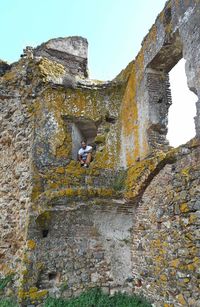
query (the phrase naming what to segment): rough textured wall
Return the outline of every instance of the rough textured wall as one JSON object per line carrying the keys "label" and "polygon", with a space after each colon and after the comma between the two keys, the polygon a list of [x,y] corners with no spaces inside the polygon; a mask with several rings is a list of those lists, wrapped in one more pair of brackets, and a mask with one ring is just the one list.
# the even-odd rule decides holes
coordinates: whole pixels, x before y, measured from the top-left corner
{"label": "rough textured wall", "polygon": [[75,36],[73,37],[59,38],[55,40],[53,39],[37,47],[34,51],[34,56],[40,56],[48,58],[52,61],[54,61],[64,66],[67,74],[74,76],[78,76],[82,78],[88,77],[87,66],[87,50],[88,44],[87,40],[81,37]]}
{"label": "rough textured wall", "polygon": [[[19,296],[20,302],[26,301],[36,302],[44,297],[48,292],[35,276],[40,272],[36,256],[37,244],[37,237],[35,237],[34,221],[39,220],[48,211],[47,218],[54,210],[54,205],[64,205],[59,208],[64,216],[66,206],[71,202],[75,204],[81,200],[86,207],[88,201],[92,199],[107,199],[116,198],[116,205],[120,196],[116,187],[116,177],[120,172],[117,168],[120,163],[118,158],[120,145],[118,136],[120,129],[118,117],[122,94],[124,88],[123,84],[94,82],[82,79],[78,74],[76,78],[60,63],[52,62],[52,59],[34,55],[29,47],[22,60],[12,65],[8,70],[3,65],[1,78],[2,94],[6,88],[9,94],[2,97],[7,104],[2,103],[3,121],[2,143],[7,154],[3,160],[2,174],[2,182],[4,194],[11,191],[3,200],[2,231],[3,235],[2,248],[8,269],[2,268],[2,275],[13,272],[17,281],[14,285],[19,287]],[[89,170],[82,169],[74,156],[73,148],[79,146],[80,137],[76,139],[74,135],[74,126],[80,134],[94,145],[94,160]],[[16,160],[17,182],[15,178],[15,165],[12,161],[16,155],[21,155],[27,159]],[[11,255],[9,251],[11,240],[15,247]],[[18,255],[17,264],[13,259],[12,254]],[[76,63],[76,56],[72,54],[70,59]],[[65,228],[64,221],[60,221],[63,232]],[[16,154],[13,148],[10,143],[16,144]],[[18,193],[26,198],[17,198]],[[11,96],[13,92],[17,92],[17,96]],[[76,249],[76,244],[72,247],[74,253]],[[12,188],[16,183],[18,190]],[[19,87],[19,94],[14,88]],[[7,215],[11,221],[5,220]],[[8,102],[9,97],[14,99]],[[8,176],[10,171],[13,176]],[[101,283],[97,279],[96,284]]]}
{"label": "rough textured wall", "polygon": [[[152,299],[156,306],[199,306],[200,302],[199,293],[199,174],[199,143],[189,144],[179,150],[164,153],[156,151],[161,148],[165,150],[166,139],[165,139],[167,123],[167,111],[171,101],[170,96],[167,73],[183,55],[186,60],[186,72],[189,87],[199,96],[199,48],[194,47],[199,45],[199,30],[200,26],[199,11],[199,1],[169,1],[161,13],[147,36],[143,41],[142,48],[135,62],[142,63],[144,75],[140,80],[141,69],[136,67],[137,85],[136,91],[141,99],[137,106],[142,105],[141,101],[145,105],[146,115],[140,123],[146,127],[145,131],[149,147],[155,150],[152,155],[129,168],[126,184],[128,189],[125,194],[137,207],[136,213],[137,221],[133,229],[133,244],[132,257],[135,292],[142,293]],[[197,102],[196,131],[199,137],[199,102]]]}
{"label": "rough textured wall", "polygon": [[30,167],[31,163],[31,146],[33,134],[32,124],[28,110],[27,102],[20,87],[24,85],[23,78],[25,73],[21,65],[21,71],[16,78],[17,72],[15,68],[7,73],[4,80],[0,82],[0,91],[1,113],[0,117],[1,129],[0,147],[1,157],[0,177],[1,193],[1,213],[0,222],[1,232],[0,255],[0,269],[2,274],[9,274],[16,271],[16,267],[20,267],[26,235],[25,234],[26,230],[27,210],[30,203],[31,181]]}
{"label": "rough textured wall", "polygon": [[[199,96],[199,28],[199,1],[172,1],[168,2],[142,43],[142,47],[137,57],[111,82],[94,81],[87,79],[87,41],[80,37],[54,39],[34,49],[28,47],[20,61],[9,66],[4,62],[0,62],[1,133],[2,165],[0,172],[2,194],[1,239],[1,277],[14,273],[14,283],[8,284],[8,288],[18,289],[19,302],[23,305],[31,304],[38,305],[48,293],[68,297],[90,287],[99,285],[109,292],[125,289],[129,292],[142,292],[157,306],[198,306],[198,264],[199,234],[197,230],[199,215],[199,192],[198,183],[199,161],[199,101],[197,105],[196,127],[197,139],[178,149],[170,149],[166,140],[168,109],[171,103],[168,73],[183,55],[186,60],[186,70],[189,87]],[[86,138],[94,147],[94,159],[89,169],[82,169],[76,159],[75,149],[79,146],[80,137]]]}
{"label": "rough textured wall", "polygon": [[142,292],[146,296],[152,299],[157,306],[198,306],[200,302],[198,282],[199,276],[199,266],[200,262],[199,255],[199,215],[200,211],[199,196],[199,192],[200,153],[199,146],[195,148],[192,144],[182,147],[174,153],[174,160],[168,161],[163,165],[159,172],[155,173],[155,177],[149,179],[149,183],[143,194],[136,210],[135,215],[137,220],[133,228],[133,247],[132,252],[133,274],[135,278],[135,291],[138,293]]}
{"label": "rough textured wall", "polygon": [[54,204],[52,210],[42,213],[32,224],[29,229],[29,242],[34,242],[34,250],[28,254],[30,262],[27,266],[27,273],[25,278],[30,284],[30,276],[36,286],[40,289],[48,289],[49,293],[54,295],[68,297],[79,294],[83,290],[96,286],[101,286],[107,293],[123,289],[132,292],[132,285],[128,282],[131,276],[131,234],[133,221],[132,214],[133,209],[131,205],[105,199],[72,203]]}
{"label": "rough textured wall", "polygon": [[[122,132],[121,136],[122,154],[122,166],[129,166],[140,158],[145,158],[151,150],[160,149],[166,149],[168,144],[166,139],[168,119],[167,118],[168,109],[171,103],[171,97],[168,78],[168,73],[177,63],[183,56],[186,61],[186,71],[189,88],[199,96],[199,48],[195,47],[199,45],[199,0],[196,1],[168,1],[165,7],[157,18],[155,23],[150,30],[148,34],[143,40],[141,49],[135,60],[128,65],[126,69],[117,76],[116,80],[128,80],[123,100],[122,109]],[[199,136],[199,102],[197,102],[197,115],[195,120],[197,133]],[[134,154],[130,158],[130,152]]]}

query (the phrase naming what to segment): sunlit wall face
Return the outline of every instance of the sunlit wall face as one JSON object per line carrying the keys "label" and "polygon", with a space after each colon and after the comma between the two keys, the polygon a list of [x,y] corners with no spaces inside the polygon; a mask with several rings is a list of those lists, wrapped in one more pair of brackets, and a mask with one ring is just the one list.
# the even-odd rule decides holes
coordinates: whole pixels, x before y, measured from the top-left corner
{"label": "sunlit wall face", "polygon": [[197,97],[194,93],[190,91],[187,85],[187,80],[185,70],[185,60],[181,59],[173,69],[169,73],[171,89],[172,97],[172,104],[169,110],[168,121],[168,131],[167,138],[169,141],[171,146],[177,147],[178,146],[185,143],[195,136],[195,129],[194,118],[196,114],[196,109],[195,102],[197,101]]}

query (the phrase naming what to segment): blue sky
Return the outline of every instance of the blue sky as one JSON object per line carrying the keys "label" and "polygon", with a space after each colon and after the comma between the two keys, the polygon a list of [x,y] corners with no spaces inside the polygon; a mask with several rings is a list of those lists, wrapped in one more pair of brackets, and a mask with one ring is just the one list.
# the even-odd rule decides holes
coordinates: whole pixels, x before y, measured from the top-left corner
{"label": "blue sky", "polygon": [[[10,63],[18,60],[22,51],[25,46],[29,45],[34,47],[52,38],[79,35],[87,38],[89,43],[89,70],[90,78],[102,80],[109,80],[114,78],[137,55],[144,37],[165,5],[166,0],[0,0],[0,35],[1,39],[0,58]],[[194,130],[195,102],[197,98],[187,87],[186,79],[184,69],[184,61],[182,60],[170,73],[173,103],[169,112],[169,130],[168,137],[171,145],[175,146],[184,143],[194,136]]]}
{"label": "blue sky", "polygon": [[0,0],[0,35],[1,39],[0,58],[9,62],[17,61],[24,47],[28,45],[35,46],[52,38],[75,35],[79,35],[87,38],[89,43],[89,70],[91,78],[103,80],[113,79],[136,55],[139,51],[142,40],[155,20],[158,14],[164,6],[166,0],[59,0]]}

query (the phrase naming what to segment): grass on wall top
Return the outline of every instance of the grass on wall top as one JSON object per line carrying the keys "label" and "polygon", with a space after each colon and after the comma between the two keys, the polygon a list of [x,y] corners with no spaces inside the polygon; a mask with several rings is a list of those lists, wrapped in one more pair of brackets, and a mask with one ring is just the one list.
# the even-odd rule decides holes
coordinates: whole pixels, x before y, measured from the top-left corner
{"label": "grass on wall top", "polygon": [[144,298],[141,298],[137,296],[130,296],[126,294],[117,293],[113,296],[110,296],[106,294],[103,294],[101,290],[99,289],[92,289],[92,290],[82,293],[79,297],[70,299],[68,300],[49,298],[46,301],[44,307],[151,307],[151,304],[147,302]]}

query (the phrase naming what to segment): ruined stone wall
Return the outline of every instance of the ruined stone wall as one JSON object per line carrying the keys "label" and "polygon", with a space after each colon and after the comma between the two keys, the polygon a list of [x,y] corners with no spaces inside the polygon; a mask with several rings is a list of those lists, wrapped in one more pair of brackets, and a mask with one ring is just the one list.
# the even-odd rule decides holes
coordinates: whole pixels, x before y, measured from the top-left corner
{"label": "ruined stone wall", "polygon": [[[114,202],[113,200],[96,200],[91,201],[63,204],[54,205],[51,211],[46,211],[33,222],[29,229],[29,242],[34,242],[34,248],[28,255],[30,262],[25,278],[30,284],[30,275],[35,286],[39,289],[46,289],[53,295],[68,297],[78,294],[84,290],[96,286],[100,286],[108,293],[123,289],[132,292],[132,286],[128,281],[131,276],[131,253],[130,249],[132,224],[132,206],[128,204]],[[32,265],[32,271],[30,271],[30,265]]]}
{"label": "ruined stone wall", "polygon": [[[68,297],[90,287],[100,286],[112,294],[115,290],[142,293],[158,306],[198,305],[198,243],[199,235],[197,230],[199,215],[199,143],[197,138],[179,149],[170,149],[166,139],[168,109],[171,103],[168,73],[183,55],[186,60],[186,72],[190,89],[199,95],[199,28],[199,1],[173,1],[168,2],[143,42],[141,50],[135,60],[111,82],[94,81],[87,79],[87,41],[79,37],[50,40],[33,50],[29,48],[20,61],[10,66],[2,62],[0,66],[1,128],[1,143],[2,163],[0,173],[2,190],[1,241],[1,277],[14,272],[16,280],[20,281],[18,295],[21,305],[40,303],[49,294]],[[82,136],[94,145],[93,160],[89,169],[80,168],[74,152]],[[197,102],[196,131],[199,138],[199,102]]]}
{"label": "ruined stone wall", "polygon": [[[82,76],[69,76],[69,71],[58,62],[39,56],[34,57],[32,53],[24,55],[23,59],[11,66],[8,72],[4,71],[1,79],[2,89],[8,88],[9,96],[15,88],[19,87],[19,96],[13,96],[13,100],[3,105],[3,120],[5,131],[2,136],[10,130],[9,121],[5,120],[9,117],[13,125],[18,125],[8,141],[18,145],[18,138],[23,145],[16,148],[16,154],[20,155],[22,151],[27,160],[16,161],[16,168],[28,171],[25,178],[25,173],[19,174],[20,180],[19,193],[26,192],[25,206],[19,199],[14,206],[11,197],[3,199],[4,213],[16,222],[9,222],[9,226],[13,228],[9,238],[15,239],[15,253],[21,257],[17,266],[9,252],[7,244],[3,246],[8,268],[12,268],[18,287],[18,295],[20,302],[25,305],[29,302],[38,302],[45,297],[47,293],[55,290],[51,281],[47,287],[40,277],[41,269],[45,278],[49,278],[48,272],[51,261],[55,261],[55,268],[58,268],[58,276],[61,272],[61,268],[57,262],[59,258],[51,251],[55,249],[57,239],[52,236],[48,237],[52,243],[49,248],[53,255],[48,261],[45,251],[40,250],[43,243],[38,236],[38,226],[36,221],[46,218],[44,223],[50,222],[49,216],[54,215],[55,210],[60,209],[60,216],[65,217],[65,210],[70,204],[75,204],[81,201],[81,205],[86,207],[88,202],[93,198],[95,204],[100,199],[112,199],[116,199],[116,205],[120,196],[117,185],[116,177],[119,173],[119,150],[120,146],[118,136],[120,129],[118,118],[122,94],[124,90],[124,85],[110,82],[105,83],[82,80]],[[80,146],[74,136],[74,125],[83,136],[94,145],[94,160],[89,170],[82,169],[76,159],[73,152],[74,145]],[[92,283],[92,274],[96,268],[95,260],[92,253],[88,253],[86,259],[88,263],[85,269],[92,284],[103,284],[102,278],[106,276],[102,268],[99,277]],[[79,244],[75,241],[71,247],[70,242],[66,242],[66,248],[72,251],[71,255],[75,255]],[[60,225],[60,231],[66,233],[67,229],[64,220],[58,218],[56,223]],[[76,294],[80,280],[76,278],[72,285],[72,293]],[[122,287],[124,282],[125,278],[118,283],[116,275],[112,287]],[[7,166],[3,164],[2,173],[3,180],[7,184],[8,173],[3,173]],[[90,236],[90,230],[87,234],[87,225],[80,223],[80,228],[86,235]],[[61,284],[66,283],[65,277],[69,275],[69,272],[62,276],[58,291],[60,293]],[[16,105],[18,117],[15,121],[15,108],[11,113],[9,109]],[[15,181],[12,176],[8,182],[8,190]],[[5,218],[2,222],[2,229],[7,229]],[[108,254],[104,260],[109,262],[112,255]],[[11,271],[1,270],[2,277]],[[13,189],[13,199],[19,192]],[[14,158],[15,152],[10,150],[9,154]],[[83,288],[90,284],[85,279]],[[7,150],[6,137],[4,143],[4,150]],[[30,136],[26,138],[26,125]],[[101,236],[101,245],[106,240]],[[13,172],[14,163],[9,166]],[[21,184],[22,178],[25,182],[23,186]],[[9,206],[13,208],[11,215]],[[125,272],[127,266],[122,265]],[[77,216],[80,214],[78,205]],[[65,257],[61,250],[61,257]],[[64,260],[64,267],[68,262]],[[42,262],[46,265],[42,268]],[[130,245],[128,253],[130,256]],[[90,264],[95,267],[91,269]]]}
{"label": "ruined stone wall", "polygon": [[83,37],[73,36],[74,37],[59,38],[55,40],[53,39],[48,41],[48,42],[41,45],[34,49],[34,56],[40,56],[44,57],[61,64],[65,68],[66,74],[71,75],[76,77],[78,76],[82,78],[88,77],[87,58],[88,60],[87,50],[88,44],[87,39],[81,38]]}
{"label": "ruined stone wall", "polygon": [[[168,109],[171,103],[171,97],[168,76],[169,72],[183,56],[186,61],[186,72],[189,88],[198,95],[199,89],[199,48],[194,47],[199,45],[199,1],[168,1],[163,10],[157,18],[155,23],[152,27],[142,43],[142,47],[135,60],[129,64],[125,70],[120,73],[116,80],[128,80],[123,100],[121,111],[122,115],[121,151],[123,167],[129,166],[139,159],[146,157],[151,150],[159,149],[166,150],[168,144],[166,139],[168,119],[167,118]],[[199,136],[199,102],[197,102],[196,131]]]}
{"label": "ruined stone wall", "polygon": [[22,78],[25,73],[21,65],[21,70],[19,75],[15,68],[7,73],[4,80],[0,82],[0,101],[1,105],[0,112],[1,133],[0,138],[1,165],[0,169],[1,203],[0,228],[1,228],[0,251],[0,268],[1,274],[5,275],[17,272],[21,265],[26,237],[26,231],[28,211],[28,206],[30,205],[31,181],[31,145],[33,138],[33,129],[27,104],[23,96],[23,90],[19,87],[24,85]]}
{"label": "ruined stone wall", "polygon": [[[133,228],[133,243],[132,256],[134,284],[136,293],[141,293],[153,300],[156,306],[198,306],[200,302],[198,281],[199,267],[199,178],[199,144],[194,147],[190,144],[176,152],[172,151],[166,154],[158,152],[129,168],[126,185],[128,189],[125,194],[137,207],[136,213],[137,221]],[[142,123],[146,128],[146,137],[149,148],[165,150],[166,141],[167,115],[168,107],[171,102],[167,74],[183,55],[186,60],[186,72],[189,86],[198,96],[199,88],[198,82],[199,78],[199,48],[195,48],[199,43],[199,31],[200,25],[199,20],[199,1],[169,1],[157,19],[155,24],[143,42],[142,48],[135,62],[142,61],[143,76],[140,81],[141,68],[136,69],[137,83],[137,92],[146,109],[146,115]],[[199,136],[199,102],[197,102],[196,131]]]}
{"label": "ruined stone wall", "polygon": [[156,306],[198,306],[200,301],[198,284],[199,264],[199,247],[198,243],[199,237],[199,178],[200,154],[199,147],[195,148],[185,146],[179,149],[174,162],[167,163],[149,183],[139,202],[135,215],[137,220],[133,228],[133,247],[132,252],[133,274],[135,281],[135,289],[136,293],[142,293],[153,300]]}

